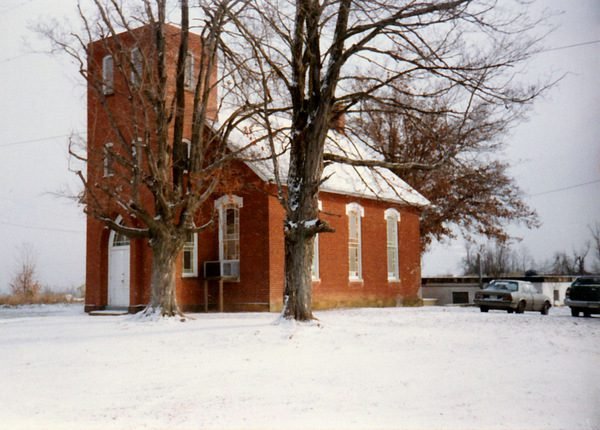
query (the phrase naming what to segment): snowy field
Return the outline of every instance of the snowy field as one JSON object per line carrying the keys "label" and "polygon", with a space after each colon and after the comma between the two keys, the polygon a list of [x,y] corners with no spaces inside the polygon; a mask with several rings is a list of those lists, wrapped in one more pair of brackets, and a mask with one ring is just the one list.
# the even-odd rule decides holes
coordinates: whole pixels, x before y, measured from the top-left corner
{"label": "snowy field", "polygon": [[0,310],[0,429],[203,429],[600,429],[600,318],[571,318],[567,309],[552,309],[547,317],[534,313],[517,315],[500,312],[480,313],[477,309],[440,307],[340,310],[317,313],[321,325],[272,324],[277,315],[262,313],[192,315],[195,319],[183,323],[174,321],[140,322],[129,316],[89,317],[77,306],[49,306]]}

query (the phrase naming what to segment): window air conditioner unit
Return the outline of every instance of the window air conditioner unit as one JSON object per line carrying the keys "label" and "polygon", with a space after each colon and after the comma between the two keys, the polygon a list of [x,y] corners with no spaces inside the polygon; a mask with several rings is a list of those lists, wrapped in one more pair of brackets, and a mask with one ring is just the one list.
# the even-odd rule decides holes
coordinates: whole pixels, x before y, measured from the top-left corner
{"label": "window air conditioner unit", "polygon": [[239,279],[239,260],[223,260],[221,261],[208,261],[204,262],[204,275],[205,279]]}

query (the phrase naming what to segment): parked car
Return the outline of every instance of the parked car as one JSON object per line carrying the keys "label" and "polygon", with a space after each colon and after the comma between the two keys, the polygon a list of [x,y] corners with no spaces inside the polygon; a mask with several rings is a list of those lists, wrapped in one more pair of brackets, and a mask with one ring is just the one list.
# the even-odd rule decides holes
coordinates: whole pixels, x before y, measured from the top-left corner
{"label": "parked car", "polygon": [[580,277],[576,279],[566,291],[566,295],[564,303],[570,307],[572,316],[578,317],[581,311],[585,317],[589,317],[592,314],[600,313],[600,277]]}
{"label": "parked car", "polygon": [[510,313],[514,312],[519,313],[526,311],[539,311],[543,315],[547,315],[551,305],[550,299],[546,295],[538,293],[534,286],[531,282],[516,280],[493,280],[487,287],[480,291],[476,292],[474,303],[480,307],[481,312],[487,312],[491,309],[504,310]]}

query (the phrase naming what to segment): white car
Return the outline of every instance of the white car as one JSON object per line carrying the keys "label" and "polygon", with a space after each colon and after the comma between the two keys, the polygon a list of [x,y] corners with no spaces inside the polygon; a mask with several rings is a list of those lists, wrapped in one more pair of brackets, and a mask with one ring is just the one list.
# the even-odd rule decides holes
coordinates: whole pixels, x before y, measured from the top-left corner
{"label": "white car", "polygon": [[491,309],[504,310],[510,313],[522,313],[525,311],[534,311],[541,312],[542,315],[547,315],[551,305],[550,299],[545,295],[538,292],[532,283],[526,281],[514,280],[494,280],[484,289],[476,293],[474,303],[480,307],[481,312],[487,312]]}

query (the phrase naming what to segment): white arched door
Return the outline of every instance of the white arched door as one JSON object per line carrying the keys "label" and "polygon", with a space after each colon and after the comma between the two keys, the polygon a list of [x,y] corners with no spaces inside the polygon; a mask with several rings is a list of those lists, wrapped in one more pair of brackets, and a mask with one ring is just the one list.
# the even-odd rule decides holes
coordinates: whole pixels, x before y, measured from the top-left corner
{"label": "white arched door", "polygon": [[115,307],[128,307],[130,303],[130,243],[127,237],[112,230],[109,239],[109,245],[108,284],[108,306]]}

